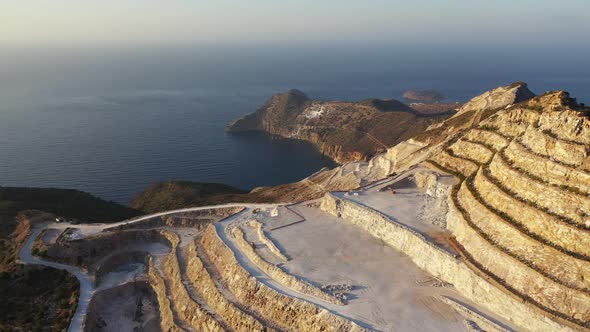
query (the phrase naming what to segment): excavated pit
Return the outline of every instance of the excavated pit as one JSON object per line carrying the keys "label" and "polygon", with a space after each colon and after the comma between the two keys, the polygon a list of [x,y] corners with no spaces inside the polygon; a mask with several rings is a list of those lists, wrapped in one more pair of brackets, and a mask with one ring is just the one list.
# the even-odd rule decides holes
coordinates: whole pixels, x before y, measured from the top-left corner
{"label": "excavated pit", "polygon": [[[35,248],[47,259],[78,267],[80,273],[94,281],[84,298],[91,298],[84,320],[85,331],[131,330],[136,327],[146,331],[479,331],[587,331],[590,327],[590,148],[590,125],[586,119],[566,107],[563,93],[548,94],[520,104],[515,96],[522,85],[505,87],[466,104],[477,109],[464,108],[448,122],[454,126],[459,119],[469,119],[458,127],[434,126],[430,129],[455,134],[446,141],[430,138],[434,146],[410,139],[368,162],[350,163],[338,169],[318,173],[300,182],[301,193],[311,193],[319,199],[291,204],[229,204],[216,207],[190,208],[151,215],[110,225],[88,225],[50,224],[38,237]],[[495,103],[489,96],[507,91],[511,95]],[[138,297],[142,299],[142,314],[137,318]]]}

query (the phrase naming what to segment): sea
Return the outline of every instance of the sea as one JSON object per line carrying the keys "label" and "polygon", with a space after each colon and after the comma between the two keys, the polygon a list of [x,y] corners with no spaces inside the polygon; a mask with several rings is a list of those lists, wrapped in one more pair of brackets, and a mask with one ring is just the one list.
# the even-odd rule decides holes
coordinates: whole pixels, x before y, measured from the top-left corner
{"label": "sea", "polygon": [[148,186],[158,181],[181,180],[224,183],[244,189],[296,181],[324,167],[336,167],[334,163],[308,143],[274,137],[262,133],[228,134],[223,129],[231,120],[256,110],[273,94],[297,88],[313,99],[353,101],[373,97],[399,99],[407,89],[426,89],[439,91],[450,101],[465,101],[489,89],[517,81],[525,81],[536,94],[559,89],[567,90],[580,101],[590,103],[590,50],[581,47],[501,46],[400,45],[351,43],[273,44],[248,45],[244,44],[210,44],[118,46],[0,46],[0,186],[58,187],[83,190],[105,199],[125,204]]}

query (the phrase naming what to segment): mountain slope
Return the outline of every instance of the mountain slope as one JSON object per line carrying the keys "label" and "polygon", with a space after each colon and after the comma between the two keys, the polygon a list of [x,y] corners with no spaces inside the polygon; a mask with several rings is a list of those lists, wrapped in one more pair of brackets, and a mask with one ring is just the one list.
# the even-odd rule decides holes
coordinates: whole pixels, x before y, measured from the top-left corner
{"label": "mountain slope", "polygon": [[225,202],[232,196],[237,202],[240,196],[246,193],[245,191],[226,185],[214,183],[202,183],[183,181],[168,181],[154,184],[135,197],[130,204],[135,209],[150,213],[183,208],[189,206],[196,206],[220,204]]}
{"label": "mountain slope", "polygon": [[383,152],[388,148],[421,132],[430,125],[448,118],[456,104],[445,104],[443,109],[436,112],[422,113],[396,100],[367,99],[359,102],[313,101],[298,90],[292,90],[286,93],[274,95],[266,104],[257,111],[233,122],[227,126],[227,131],[233,133],[252,130],[265,131],[271,134],[289,138],[301,139],[314,143],[320,151],[340,163],[352,161],[367,160],[375,154]]}
{"label": "mountain slope", "polygon": [[448,218],[448,227],[453,233],[464,258],[479,272],[495,281],[508,292],[540,309],[553,319],[571,324],[575,327],[590,327],[590,125],[588,110],[581,107],[563,91],[549,93],[499,111],[463,134],[428,161],[437,168],[457,176],[460,180],[451,194],[451,212]]}
{"label": "mountain slope", "polygon": [[56,215],[63,216],[87,222],[116,221],[139,215],[139,211],[112,202],[108,202],[81,191],[64,189],[42,188],[0,187],[0,293],[3,299],[0,304],[0,331],[62,331],[66,329],[76,309],[79,287],[78,279],[64,271],[46,267],[17,264],[17,257],[21,246],[30,234],[35,223],[53,221]]}

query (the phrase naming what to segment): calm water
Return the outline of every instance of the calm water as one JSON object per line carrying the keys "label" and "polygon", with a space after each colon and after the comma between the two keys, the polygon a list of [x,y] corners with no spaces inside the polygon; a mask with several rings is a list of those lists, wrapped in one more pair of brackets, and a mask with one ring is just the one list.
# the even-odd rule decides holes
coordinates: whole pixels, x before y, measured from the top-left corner
{"label": "calm water", "polygon": [[297,180],[323,167],[334,165],[307,144],[260,135],[227,135],[223,130],[227,122],[240,115],[254,111],[272,94],[297,87],[313,98],[355,100],[369,97],[398,98],[407,89],[437,89],[453,100],[465,100],[495,86],[523,79],[536,93],[565,88],[581,101],[590,101],[590,52],[586,50],[532,48],[525,49],[384,47],[378,46],[221,47],[194,46],[189,47],[120,49],[0,49],[0,185],[77,188],[110,199],[125,203],[149,184],[163,180],[183,180],[221,182],[247,189],[261,185],[272,185]]}

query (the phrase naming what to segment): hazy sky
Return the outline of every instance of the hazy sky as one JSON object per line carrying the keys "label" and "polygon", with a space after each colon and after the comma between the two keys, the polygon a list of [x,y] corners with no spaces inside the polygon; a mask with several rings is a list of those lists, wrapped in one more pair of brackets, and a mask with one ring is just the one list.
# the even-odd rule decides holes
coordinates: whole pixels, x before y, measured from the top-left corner
{"label": "hazy sky", "polygon": [[11,44],[130,43],[173,43],[214,41],[225,42],[328,41],[409,42],[416,43],[445,42],[456,43],[487,42],[551,44],[558,41],[568,44],[586,44],[590,30],[590,0],[356,0],[245,0],[239,1],[221,0],[0,0],[0,44]]}

